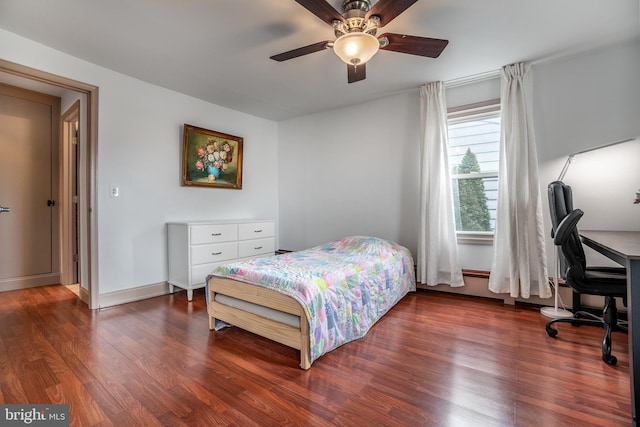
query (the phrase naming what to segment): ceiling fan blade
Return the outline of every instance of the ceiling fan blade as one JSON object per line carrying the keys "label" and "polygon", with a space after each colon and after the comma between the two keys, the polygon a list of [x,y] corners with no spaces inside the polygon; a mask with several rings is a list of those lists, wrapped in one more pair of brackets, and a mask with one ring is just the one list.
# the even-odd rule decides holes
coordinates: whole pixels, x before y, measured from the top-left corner
{"label": "ceiling fan blade", "polygon": [[381,21],[380,27],[386,25],[419,0],[379,0],[368,12],[366,15],[367,19],[374,15],[379,17]]}
{"label": "ceiling fan blade", "polygon": [[366,62],[365,64],[361,64],[357,66],[347,64],[348,74],[348,83],[352,83],[366,79]]}
{"label": "ceiling fan blade", "polygon": [[440,55],[448,43],[448,40],[422,37],[398,34],[391,33],[387,33],[380,36],[379,39],[386,37],[389,42],[387,46],[381,47],[381,49],[386,50],[415,55],[436,58]]}
{"label": "ceiling fan blade", "polygon": [[333,25],[334,20],[344,21],[342,15],[325,0],[294,0],[298,3],[304,7],[323,21],[329,25]]}
{"label": "ceiling fan blade", "polygon": [[280,62],[295,58],[316,52],[324,50],[327,48],[327,44],[331,42],[328,41],[324,41],[316,43],[279,54],[270,57],[270,59]]}

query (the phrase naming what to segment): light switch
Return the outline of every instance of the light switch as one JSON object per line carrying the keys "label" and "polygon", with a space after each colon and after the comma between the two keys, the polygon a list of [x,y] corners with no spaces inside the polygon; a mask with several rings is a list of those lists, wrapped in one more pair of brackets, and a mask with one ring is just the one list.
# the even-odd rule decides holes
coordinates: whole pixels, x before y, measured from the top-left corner
{"label": "light switch", "polygon": [[119,197],[119,187],[115,185],[110,185],[110,193],[109,193],[111,198],[115,198]]}

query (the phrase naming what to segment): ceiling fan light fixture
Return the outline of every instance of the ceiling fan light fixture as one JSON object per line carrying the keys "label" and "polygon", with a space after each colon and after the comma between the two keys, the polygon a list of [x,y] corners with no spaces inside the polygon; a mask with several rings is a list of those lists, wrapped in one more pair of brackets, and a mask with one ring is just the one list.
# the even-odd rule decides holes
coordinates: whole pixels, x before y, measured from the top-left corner
{"label": "ceiling fan light fixture", "polygon": [[378,51],[380,44],[377,38],[370,34],[362,32],[354,32],[341,35],[333,44],[333,49],[335,53],[341,60],[349,65],[362,65],[371,59]]}

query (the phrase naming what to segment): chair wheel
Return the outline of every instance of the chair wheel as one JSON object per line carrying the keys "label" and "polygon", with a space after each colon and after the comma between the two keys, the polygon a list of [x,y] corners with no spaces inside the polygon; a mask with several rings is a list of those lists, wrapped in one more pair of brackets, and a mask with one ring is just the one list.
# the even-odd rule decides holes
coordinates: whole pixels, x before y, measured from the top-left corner
{"label": "chair wheel", "polygon": [[557,330],[549,326],[547,326],[546,329],[546,331],[549,337],[555,338],[557,336],[558,332]]}
{"label": "chair wheel", "polygon": [[613,355],[607,355],[609,356],[603,355],[602,358],[603,361],[609,365],[613,366],[617,364],[617,358]]}

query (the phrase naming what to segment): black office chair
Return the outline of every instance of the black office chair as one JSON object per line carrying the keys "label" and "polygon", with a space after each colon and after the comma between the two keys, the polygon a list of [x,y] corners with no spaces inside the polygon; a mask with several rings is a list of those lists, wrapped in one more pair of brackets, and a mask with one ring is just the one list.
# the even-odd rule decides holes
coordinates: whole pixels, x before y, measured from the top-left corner
{"label": "black office chair", "polygon": [[[624,268],[606,267],[587,267],[584,252],[577,228],[577,224],[584,212],[578,208],[568,213],[555,227],[554,244],[559,246],[561,255],[566,264],[566,268],[562,270],[562,276],[575,293],[603,296],[605,301],[602,317],[593,314],[585,311],[574,311],[573,318],[565,318],[553,319],[546,324],[546,331],[550,337],[557,337],[558,331],[551,326],[559,322],[566,322],[575,325],[593,325],[605,328],[605,334],[602,344],[602,360],[606,363],[614,366],[617,362],[617,358],[611,354],[611,333],[615,330],[628,331],[623,321],[619,323],[615,297],[622,298],[626,307],[627,285],[626,272]],[[564,196],[571,193],[571,188],[558,180],[549,185],[550,204],[552,203],[551,196],[560,194]]]}
{"label": "black office chair", "polygon": [[[555,181],[548,185],[548,196],[552,227],[551,234],[551,238],[555,237],[556,230],[559,224],[573,209],[572,191],[571,187],[565,184],[561,181]],[[581,297],[579,292],[574,291],[572,294],[572,308],[574,312],[582,310],[581,303]],[[565,258],[560,252],[556,261],[559,265],[558,270],[564,274],[568,266]],[[574,237],[580,242],[577,232]]]}

